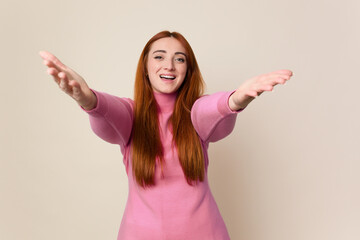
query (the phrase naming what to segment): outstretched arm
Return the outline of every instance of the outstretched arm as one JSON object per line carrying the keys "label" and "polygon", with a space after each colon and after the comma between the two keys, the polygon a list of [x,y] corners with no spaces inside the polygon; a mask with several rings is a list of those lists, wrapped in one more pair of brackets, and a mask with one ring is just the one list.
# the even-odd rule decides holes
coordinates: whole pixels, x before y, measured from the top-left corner
{"label": "outstretched arm", "polygon": [[234,127],[237,113],[242,111],[255,97],[260,95],[265,91],[271,91],[276,84],[283,84],[292,77],[292,72],[289,70],[281,70],[270,73],[257,76],[245,81],[236,91],[230,92],[219,92],[214,94],[202,96],[195,102],[191,111],[191,116],[194,127],[201,139],[206,142],[215,142],[225,137],[230,134]]}
{"label": "outstretched arm", "polygon": [[89,88],[84,79],[74,71],[62,63],[51,53],[44,51],[40,51],[39,54],[44,59],[43,63],[48,67],[47,72],[52,75],[59,88],[74,99],[89,115],[89,119],[94,133],[104,140],[111,143],[123,146],[127,144],[130,138],[133,120],[132,107],[132,103],[129,99],[121,98],[105,93],[99,92]]}
{"label": "outstretched arm", "polygon": [[278,84],[285,84],[293,75],[292,71],[288,70],[279,70],[270,73],[259,75],[250,79],[246,81],[230,96],[228,104],[230,108],[234,111],[245,108],[250,102],[260,95],[265,91],[272,91],[274,87]]}

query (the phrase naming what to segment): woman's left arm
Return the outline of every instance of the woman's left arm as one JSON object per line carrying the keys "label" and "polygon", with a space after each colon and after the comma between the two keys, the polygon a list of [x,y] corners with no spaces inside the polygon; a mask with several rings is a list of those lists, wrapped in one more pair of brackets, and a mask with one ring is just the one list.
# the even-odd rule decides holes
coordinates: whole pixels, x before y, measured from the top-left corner
{"label": "woman's left arm", "polygon": [[229,104],[228,102],[230,108],[235,111],[240,109],[244,109],[251,101],[255,99],[255,97],[259,96],[265,91],[272,91],[274,87],[278,84],[285,84],[293,75],[292,71],[288,70],[280,70],[272,72],[265,74],[259,75],[250,79],[246,81],[231,95],[229,99]]}
{"label": "woman's left arm", "polygon": [[219,92],[214,94],[202,96],[194,104],[191,111],[191,117],[193,125],[200,138],[205,142],[215,142],[225,137],[231,133],[235,125],[237,114],[243,110],[257,96],[261,95],[265,91],[271,91],[276,84],[284,84],[294,74],[289,70],[280,70],[274,72],[257,76],[246,81],[235,91],[225,92]]}

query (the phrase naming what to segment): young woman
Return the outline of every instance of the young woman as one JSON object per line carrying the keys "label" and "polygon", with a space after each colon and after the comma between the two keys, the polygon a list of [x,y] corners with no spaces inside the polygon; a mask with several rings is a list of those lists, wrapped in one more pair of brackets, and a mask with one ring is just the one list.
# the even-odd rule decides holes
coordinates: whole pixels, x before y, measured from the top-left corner
{"label": "young woman", "polygon": [[291,78],[292,72],[288,70],[281,70],[257,76],[246,81],[235,91],[221,92],[203,96],[203,82],[195,56],[189,44],[183,36],[176,32],[163,31],[152,37],[146,45],[140,57],[136,74],[134,100],[114,96],[89,88],[84,79],[49,52],[41,51],[40,53],[49,72],[61,89],[73,98],[89,116],[92,129],[100,137],[106,141],[120,146],[129,182],[129,192],[128,199],[117,239],[126,240],[156,239],[183,240],[221,240],[230,239],[227,230],[209,187],[207,174],[208,158],[207,150],[210,142],[218,141],[231,133],[235,124],[237,113],[241,112],[255,97],[266,91],[271,91],[275,85],[284,83]]}

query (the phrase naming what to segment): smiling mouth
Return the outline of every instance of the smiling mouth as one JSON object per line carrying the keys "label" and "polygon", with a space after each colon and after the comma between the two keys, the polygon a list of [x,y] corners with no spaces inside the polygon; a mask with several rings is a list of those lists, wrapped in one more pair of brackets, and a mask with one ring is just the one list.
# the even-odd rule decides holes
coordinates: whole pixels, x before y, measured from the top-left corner
{"label": "smiling mouth", "polygon": [[160,78],[167,80],[173,80],[177,77],[170,75],[160,75]]}

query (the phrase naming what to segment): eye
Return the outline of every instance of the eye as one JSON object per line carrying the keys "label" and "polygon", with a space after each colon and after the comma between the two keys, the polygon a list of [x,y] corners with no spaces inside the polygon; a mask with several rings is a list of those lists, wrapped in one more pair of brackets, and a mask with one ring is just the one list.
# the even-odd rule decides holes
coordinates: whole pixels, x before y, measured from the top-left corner
{"label": "eye", "polygon": [[161,60],[162,58],[162,56],[155,56],[154,59],[156,59]]}
{"label": "eye", "polygon": [[175,60],[178,62],[184,63],[185,61],[185,59],[183,58],[176,58]]}

